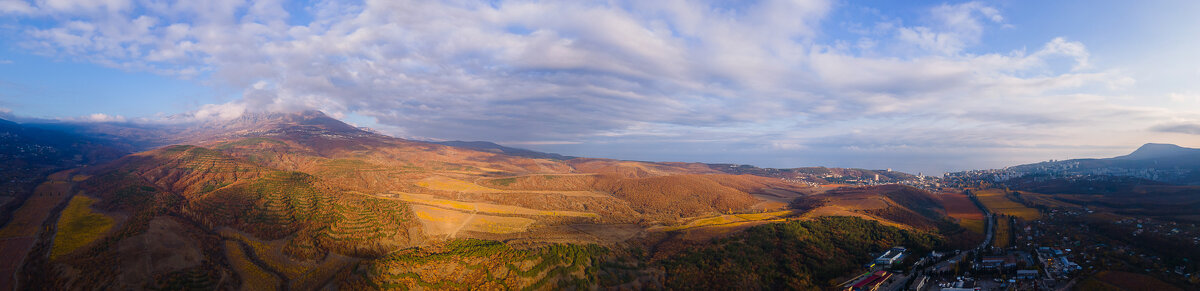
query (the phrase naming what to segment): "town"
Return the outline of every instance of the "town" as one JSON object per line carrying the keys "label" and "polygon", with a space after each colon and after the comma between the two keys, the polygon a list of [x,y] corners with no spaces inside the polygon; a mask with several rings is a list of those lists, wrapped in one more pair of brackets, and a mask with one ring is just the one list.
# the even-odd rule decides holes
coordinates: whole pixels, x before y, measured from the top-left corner
{"label": "town", "polygon": [[[1200,227],[1195,223],[1187,223],[1150,217],[1130,217],[1095,211],[1087,207],[1060,205],[1056,207],[1028,202],[1013,195],[1004,195],[1008,199],[1026,204],[1039,212],[1039,218],[1027,220],[992,210],[972,196],[987,217],[987,236],[984,242],[974,249],[943,253],[936,252],[914,253],[901,245],[882,252],[871,262],[865,262],[861,274],[841,284],[841,289],[850,291],[943,290],[949,291],[972,290],[1092,290],[1111,281],[1133,282],[1161,287],[1165,290],[1177,290],[1173,286],[1200,283],[1200,270],[1193,258],[1200,256]],[[988,182],[970,183],[979,186]]]}

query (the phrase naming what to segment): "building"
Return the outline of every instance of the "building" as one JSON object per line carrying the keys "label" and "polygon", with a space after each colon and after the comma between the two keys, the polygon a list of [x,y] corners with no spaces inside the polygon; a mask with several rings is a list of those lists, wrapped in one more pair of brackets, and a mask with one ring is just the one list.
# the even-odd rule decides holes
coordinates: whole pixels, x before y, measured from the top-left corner
{"label": "building", "polygon": [[981,261],[980,267],[984,269],[1011,269],[1017,267],[1016,259],[1012,256],[984,256]]}
{"label": "building", "polygon": [[929,282],[930,277],[928,276],[922,276],[917,279],[913,281],[911,290],[925,290]]}
{"label": "building", "polygon": [[1038,270],[1019,270],[1018,269],[1016,278],[1021,279],[1034,279],[1038,278],[1039,274]]}
{"label": "building", "polygon": [[875,291],[893,275],[891,273],[884,271],[877,271],[862,279],[850,284],[850,286],[846,286],[844,290],[849,291]]}
{"label": "building", "polygon": [[883,254],[876,259],[874,263],[881,265],[890,265],[902,258],[907,248],[901,247],[894,247]]}

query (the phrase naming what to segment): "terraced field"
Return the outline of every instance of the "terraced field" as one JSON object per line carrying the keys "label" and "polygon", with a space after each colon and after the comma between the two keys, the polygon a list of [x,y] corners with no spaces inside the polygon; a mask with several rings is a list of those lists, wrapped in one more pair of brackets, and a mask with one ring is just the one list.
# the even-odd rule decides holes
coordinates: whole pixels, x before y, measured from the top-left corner
{"label": "terraced field", "polygon": [[189,202],[186,212],[213,226],[230,225],[249,232],[266,239],[276,239],[292,233],[312,222],[328,221],[328,210],[331,200],[313,185],[315,178],[306,174],[295,172],[275,172],[252,182],[234,185],[217,190]]}
{"label": "terraced field", "polygon": [[327,245],[356,252],[360,248],[389,248],[393,246],[397,247],[408,243],[408,230],[406,226],[410,211],[405,205],[383,199],[371,198],[352,198],[340,201],[332,206],[330,223],[324,229],[318,230],[317,238],[321,240],[323,245]]}
{"label": "terraced field", "polygon": [[[517,195],[524,193],[552,193],[575,197],[612,197],[608,194],[590,189],[592,174],[572,174],[570,175],[535,175],[501,178],[481,179],[478,184],[462,180],[440,176],[435,176],[419,180],[415,184],[420,187],[432,190],[443,191],[477,193],[507,193]],[[556,184],[552,182],[565,182],[570,184]],[[500,188],[492,188],[488,186],[497,186]]]}
{"label": "terraced field", "polygon": [[496,214],[517,215],[544,216],[560,216],[573,217],[594,218],[599,216],[597,214],[588,212],[566,211],[539,210],[515,206],[476,202],[463,202],[437,198],[431,195],[399,192],[391,192],[389,197],[412,203],[470,212],[479,212]]}
{"label": "terraced field", "polygon": [[994,213],[1017,217],[1028,221],[1040,218],[1040,213],[1037,209],[1029,208],[1024,205],[1011,200],[1007,197],[1003,190],[999,189],[981,189],[972,191],[983,204]]}
{"label": "terraced field", "polygon": [[100,238],[114,226],[114,219],[104,214],[93,211],[91,207],[98,200],[82,195],[75,195],[63,211],[57,225],[57,232],[55,236],[50,256],[52,260],[87,245]]}

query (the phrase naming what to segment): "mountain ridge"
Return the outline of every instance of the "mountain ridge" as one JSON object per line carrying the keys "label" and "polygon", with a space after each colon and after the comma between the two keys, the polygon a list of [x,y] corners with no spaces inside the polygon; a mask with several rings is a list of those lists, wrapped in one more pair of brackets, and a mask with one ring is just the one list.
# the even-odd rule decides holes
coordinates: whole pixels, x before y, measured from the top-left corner
{"label": "mountain ridge", "polygon": [[497,144],[493,142],[485,141],[442,141],[432,142],[438,144],[476,150],[533,158],[539,158],[561,160],[577,158],[572,156],[567,156],[555,153],[549,153],[520,148],[509,147]]}
{"label": "mountain ridge", "polygon": [[1183,147],[1175,144],[1155,143],[1146,143],[1130,154],[1111,158],[1111,159],[1124,160],[1140,160],[1175,157],[1191,155],[1200,155],[1200,149]]}

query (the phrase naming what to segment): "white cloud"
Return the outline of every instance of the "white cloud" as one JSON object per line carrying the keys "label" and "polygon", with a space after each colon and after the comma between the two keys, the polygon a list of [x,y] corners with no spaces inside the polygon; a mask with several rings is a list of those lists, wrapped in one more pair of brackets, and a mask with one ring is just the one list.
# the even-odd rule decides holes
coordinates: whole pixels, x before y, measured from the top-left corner
{"label": "white cloud", "polygon": [[[74,120],[88,122],[125,122],[126,118],[122,116],[118,115],[110,115],[102,113],[94,113],[80,118],[72,119]],[[71,118],[67,120],[72,120]]]}
{"label": "white cloud", "polygon": [[0,13],[17,14],[29,14],[34,12],[34,8],[25,0],[0,0]]}
{"label": "white cloud", "polygon": [[243,115],[247,110],[247,106],[245,103],[231,102],[232,103],[218,104],[212,104],[204,105],[198,110],[193,113],[192,117],[201,120],[215,119],[222,120],[229,120],[237,118]]}
{"label": "white cloud", "polygon": [[[334,115],[349,113],[370,117],[399,135],[439,139],[484,139],[534,145],[547,141],[724,140],[775,140],[759,144],[766,149],[813,149],[820,140],[844,139],[862,142],[861,148],[908,149],[912,146],[1028,146],[1091,138],[1088,125],[1142,131],[1153,122],[1144,108],[1117,105],[1091,88],[1122,88],[1135,81],[1117,70],[1096,67],[1085,44],[1062,37],[1029,44],[1035,51],[987,52],[977,48],[989,29],[1010,26],[1001,10],[979,2],[933,6],[912,24],[883,18],[863,35],[841,43],[822,43],[822,22],[836,6],[822,0],[715,3],[685,0],[609,2],[506,2],[368,1],[361,3],[319,2],[308,8],[313,21],[303,24],[277,1],[247,2],[238,0],[165,2],[94,1],[73,6],[62,0],[28,2],[0,0],[0,11],[38,10],[52,25],[29,28],[21,42],[31,51],[119,68],[192,78],[241,91],[241,100],[200,107],[187,118],[233,119],[248,111],[320,108]],[[1063,60],[1070,62],[1069,69],[1053,66]]]}

